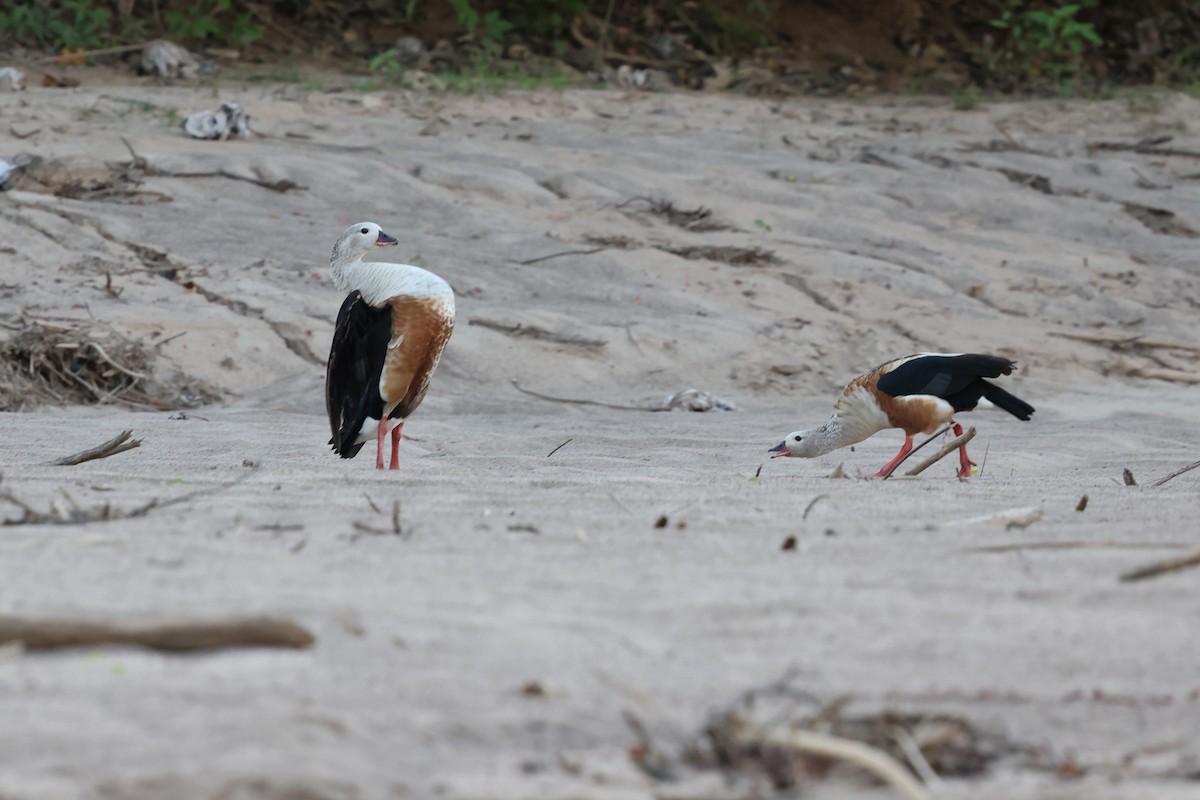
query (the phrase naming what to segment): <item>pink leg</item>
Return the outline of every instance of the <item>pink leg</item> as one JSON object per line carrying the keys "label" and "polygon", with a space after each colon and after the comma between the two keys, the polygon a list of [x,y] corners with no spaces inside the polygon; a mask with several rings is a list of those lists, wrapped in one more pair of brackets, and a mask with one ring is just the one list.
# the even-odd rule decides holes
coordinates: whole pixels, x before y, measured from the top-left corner
{"label": "pink leg", "polygon": [[899,453],[878,472],[875,477],[885,477],[913,448],[913,440],[911,436],[906,436],[904,444]]}
{"label": "pink leg", "polygon": [[387,431],[387,421],[386,417],[379,422],[377,434],[377,448],[376,469],[380,470],[384,469],[383,454]]}
{"label": "pink leg", "polygon": [[[959,448],[960,468],[957,474],[959,478],[972,477],[971,467],[976,463],[969,460],[965,445]],[[955,422],[952,429],[956,437],[963,435],[963,429],[961,425]]]}
{"label": "pink leg", "polygon": [[392,447],[390,464],[389,468],[393,470],[399,469],[399,458],[398,454],[400,445],[403,422],[401,422],[391,431],[391,441]]}

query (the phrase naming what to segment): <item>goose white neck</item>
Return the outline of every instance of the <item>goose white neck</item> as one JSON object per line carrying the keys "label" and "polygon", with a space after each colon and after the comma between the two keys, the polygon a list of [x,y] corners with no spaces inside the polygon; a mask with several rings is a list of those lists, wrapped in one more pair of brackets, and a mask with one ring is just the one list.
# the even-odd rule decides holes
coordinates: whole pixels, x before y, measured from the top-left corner
{"label": "goose white neck", "polygon": [[846,437],[847,432],[842,425],[840,418],[835,413],[828,421],[818,428],[813,429],[804,437],[805,445],[805,451],[814,457],[826,454],[860,440],[848,441]]}
{"label": "goose white neck", "polygon": [[338,289],[345,292],[359,291],[367,303],[377,307],[391,298],[400,296],[426,298],[446,307],[447,312],[453,317],[454,301],[452,288],[442,279],[429,271],[411,265],[363,261],[362,256],[344,257],[335,254],[330,263],[330,275]]}

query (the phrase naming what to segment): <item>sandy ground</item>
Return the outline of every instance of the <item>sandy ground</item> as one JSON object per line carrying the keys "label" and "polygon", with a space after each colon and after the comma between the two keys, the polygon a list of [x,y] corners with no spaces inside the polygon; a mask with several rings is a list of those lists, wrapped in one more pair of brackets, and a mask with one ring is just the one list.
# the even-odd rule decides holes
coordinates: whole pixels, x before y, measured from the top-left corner
{"label": "sandy ground", "polygon": [[[0,656],[0,796],[6,798],[711,798],[771,795],[761,773],[688,767],[677,758],[718,709],[789,671],[815,705],[851,692],[847,713],[952,713],[1006,747],[985,774],[940,785],[939,798],[1194,798],[1200,769],[1200,676],[1195,572],[1121,584],[1123,571],[1200,547],[1200,471],[1150,486],[1200,453],[1195,321],[1200,300],[1198,163],[1191,156],[1093,147],[1172,134],[1162,148],[1198,151],[1197,101],[1173,95],[1102,102],[995,103],[957,113],[943,100],[816,101],[585,91],[446,98],[222,83],[215,94],[247,107],[261,136],[251,141],[192,142],[169,122],[215,103],[213,89],[158,87],[99,75],[83,88],[0,95],[0,158],[22,150],[44,158],[43,179],[102,188],[136,152],[157,173],[226,172],[227,177],[148,177],[132,190],[63,200],[27,182],[0,197],[0,339],[32,323],[107,326],[159,350],[152,378],[179,400],[166,411],[45,407],[0,415],[3,487],[32,506],[131,509],[155,499],[190,498],[136,518],[77,525],[12,525],[0,537],[0,614],[124,621],[258,612],[292,618],[317,635],[313,649],[178,656],[108,648]],[[402,241],[394,257],[426,265],[451,281],[459,297],[458,326],[428,398],[407,428],[401,473],[375,473],[369,454],[344,462],[327,452],[322,367],[339,299],[323,270],[341,228],[371,218]],[[866,480],[899,446],[896,432],[815,461],[765,459],[786,432],[822,422],[840,383],[890,357],[920,350],[998,352],[1022,364],[1006,386],[1039,408],[1031,424],[994,413],[972,414],[979,477],[955,481],[950,459],[914,479]],[[651,413],[537,399],[512,384],[546,395],[638,407],[690,386],[736,403],[738,411]],[[893,796],[840,769],[789,793],[819,798]],[[141,448],[71,468],[45,464],[131,427]],[[638,718],[672,766],[665,781],[637,768],[626,713]],[[363,533],[362,525],[388,530],[398,500],[404,535]],[[305,187],[280,193],[228,175]],[[188,408],[202,388],[226,400]],[[654,207],[711,211],[668,219]]]}

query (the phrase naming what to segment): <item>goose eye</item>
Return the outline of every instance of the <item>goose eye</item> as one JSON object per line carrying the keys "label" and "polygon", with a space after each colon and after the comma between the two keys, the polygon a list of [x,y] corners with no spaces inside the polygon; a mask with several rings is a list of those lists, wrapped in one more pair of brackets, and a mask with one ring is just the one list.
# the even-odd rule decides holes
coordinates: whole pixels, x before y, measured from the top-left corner
{"label": "goose eye", "polygon": [[793,437],[794,441],[799,442],[802,440],[802,436],[797,435]]}
{"label": "goose eye", "polygon": [[359,231],[363,234],[367,234],[369,233],[369,229],[365,227],[363,228]]}

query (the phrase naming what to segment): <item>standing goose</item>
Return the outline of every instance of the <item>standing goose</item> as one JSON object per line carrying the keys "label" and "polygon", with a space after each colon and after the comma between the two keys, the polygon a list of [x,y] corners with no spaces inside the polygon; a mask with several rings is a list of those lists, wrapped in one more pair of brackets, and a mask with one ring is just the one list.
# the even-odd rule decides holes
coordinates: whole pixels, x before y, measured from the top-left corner
{"label": "standing goose", "polygon": [[[1029,420],[1034,408],[1018,398],[985,380],[1011,374],[1017,366],[1012,360],[996,356],[977,354],[940,354],[924,353],[892,360],[852,380],[837,401],[831,418],[822,427],[791,433],[777,446],[768,450],[776,457],[816,457],[859,442],[886,428],[903,429],[907,438],[898,455],[880,470],[875,477],[883,477],[913,449],[913,434],[934,432],[940,425],[950,422],[956,435],[962,435],[962,426],[953,420],[954,413],[973,410],[982,398],[1022,420]],[[970,477],[972,465],[963,445],[959,452],[960,462],[959,477]]]}
{"label": "standing goose", "polygon": [[362,260],[377,247],[395,246],[398,242],[373,222],[362,222],[348,228],[337,241],[330,262],[330,274],[337,288],[348,293],[338,315],[327,368],[326,405],[332,431],[331,448],[343,458],[352,458],[373,435],[377,444],[376,469],[384,469],[384,441],[391,432],[390,469],[399,469],[398,453],[403,423],[422,401],[454,325],[455,306],[452,288],[439,276],[415,266]]}

